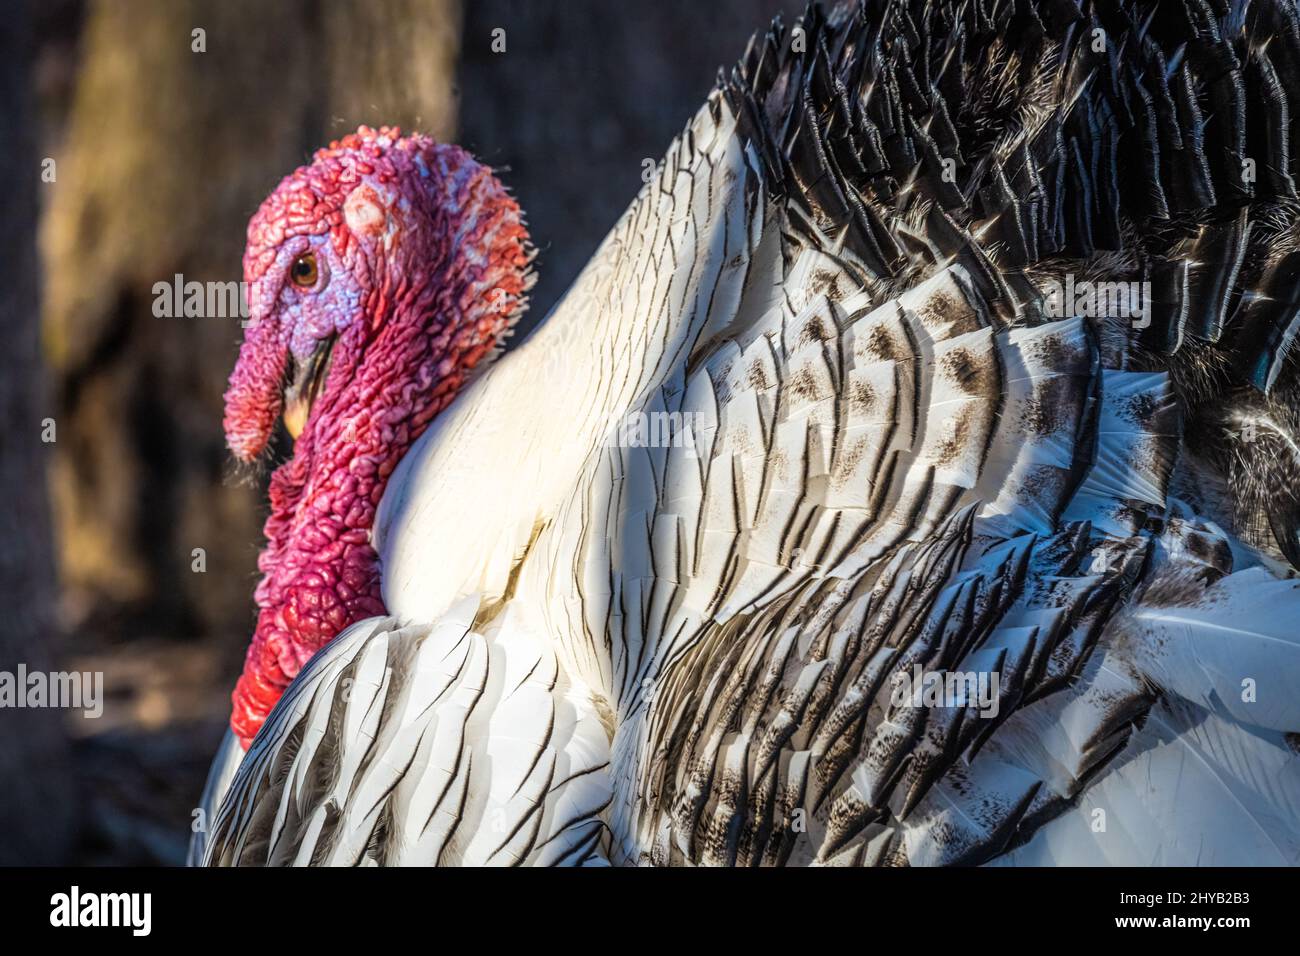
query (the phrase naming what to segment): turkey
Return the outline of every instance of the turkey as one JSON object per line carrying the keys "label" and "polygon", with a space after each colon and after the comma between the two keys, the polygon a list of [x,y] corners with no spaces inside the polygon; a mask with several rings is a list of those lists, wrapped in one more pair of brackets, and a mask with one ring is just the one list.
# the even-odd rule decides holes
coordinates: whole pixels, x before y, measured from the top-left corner
{"label": "turkey", "polygon": [[1294,864],[1300,861],[1300,530],[1300,381],[1292,343],[1300,326],[1300,126],[1300,16],[1293,1],[870,0],[774,22],[718,84],[564,298],[526,341],[497,358],[530,288],[532,252],[519,207],[491,171],[457,148],[391,129],[359,129],[286,178],[251,220],[244,263],[252,320],[226,396],[225,434],[237,458],[258,459],[282,414],[296,445],[271,482],[257,625],[191,857],[212,865],[583,865]]}

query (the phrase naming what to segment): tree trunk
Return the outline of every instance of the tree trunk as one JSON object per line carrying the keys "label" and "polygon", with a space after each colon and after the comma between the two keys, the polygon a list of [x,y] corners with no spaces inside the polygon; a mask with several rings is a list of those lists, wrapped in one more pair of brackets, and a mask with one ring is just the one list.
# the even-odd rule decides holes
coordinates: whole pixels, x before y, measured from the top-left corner
{"label": "tree trunk", "polygon": [[[37,195],[42,169],[36,148],[35,117],[31,86],[32,30],[26,2],[7,10],[0,35],[0,159],[0,180],[7,184],[7,197],[0,205],[0,437],[0,609],[0,671],[15,675],[20,664],[29,672],[50,672],[53,658],[54,569],[46,483],[48,419],[55,418],[46,388],[40,349],[37,245]],[[64,863],[73,834],[77,797],[71,785],[62,712],[56,709],[3,709],[0,718],[0,865]]]}

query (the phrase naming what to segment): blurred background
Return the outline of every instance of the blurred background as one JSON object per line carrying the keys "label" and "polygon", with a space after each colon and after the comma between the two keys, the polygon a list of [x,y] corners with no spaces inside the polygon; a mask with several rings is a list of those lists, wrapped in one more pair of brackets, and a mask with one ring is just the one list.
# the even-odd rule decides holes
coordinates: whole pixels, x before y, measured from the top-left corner
{"label": "blurred background", "polygon": [[221,398],[241,333],[238,318],[159,318],[153,312],[155,282],[239,280],[246,221],[278,180],[323,144],[363,124],[397,124],[461,143],[499,171],[527,212],[541,272],[524,330],[546,314],[641,185],[642,161],[658,158],[710,90],[718,68],[737,60],[750,34],[779,12],[794,15],[803,5],[781,0],[654,0],[334,0],[9,0],[0,28],[0,467],[0,670],[103,672],[105,708],[97,720],[76,711],[0,709],[0,863],[180,864],[194,807],[228,715],[228,700],[254,621],[252,594],[264,516],[264,479],[234,478],[223,443]]}

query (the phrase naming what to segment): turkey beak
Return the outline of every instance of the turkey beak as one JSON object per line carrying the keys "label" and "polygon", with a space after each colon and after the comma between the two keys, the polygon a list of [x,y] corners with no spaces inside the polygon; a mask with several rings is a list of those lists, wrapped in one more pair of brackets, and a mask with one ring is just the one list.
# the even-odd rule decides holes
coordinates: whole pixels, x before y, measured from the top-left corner
{"label": "turkey beak", "polygon": [[335,338],[331,336],[320,341],[306,361],[298,361],[291,354],[287,370],[283,401],[283,421],[289,433],[296,441],[305,428],[313,405],[324,388],[330,369]]}

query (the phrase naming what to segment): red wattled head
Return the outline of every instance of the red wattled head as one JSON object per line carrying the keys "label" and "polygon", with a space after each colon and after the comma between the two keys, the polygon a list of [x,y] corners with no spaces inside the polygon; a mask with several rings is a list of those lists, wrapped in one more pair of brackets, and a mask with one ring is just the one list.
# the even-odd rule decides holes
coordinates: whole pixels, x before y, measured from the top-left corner
{"label": "red wattled head", "polygon": [[361,129],[315,154],[312,163],[287,176],[263,203],[249,224],[244,264],[249,310],[244,343],[226,395],[225,430],[229,448],[242,460],[251,461],[264,450],[281,413],[294,436],[307,427],[310,408],[330,387],[331,379],[358,369],[337,369],[336,342],[357,362],[386,322],[424,323],[427,336],[453,338],[457,357],[477,362],[476,351],[490,352],[521,309],[530,252],[518,206],[491,173],[458,147],[438,144],[419,134],[402,137],[396,128]]}

